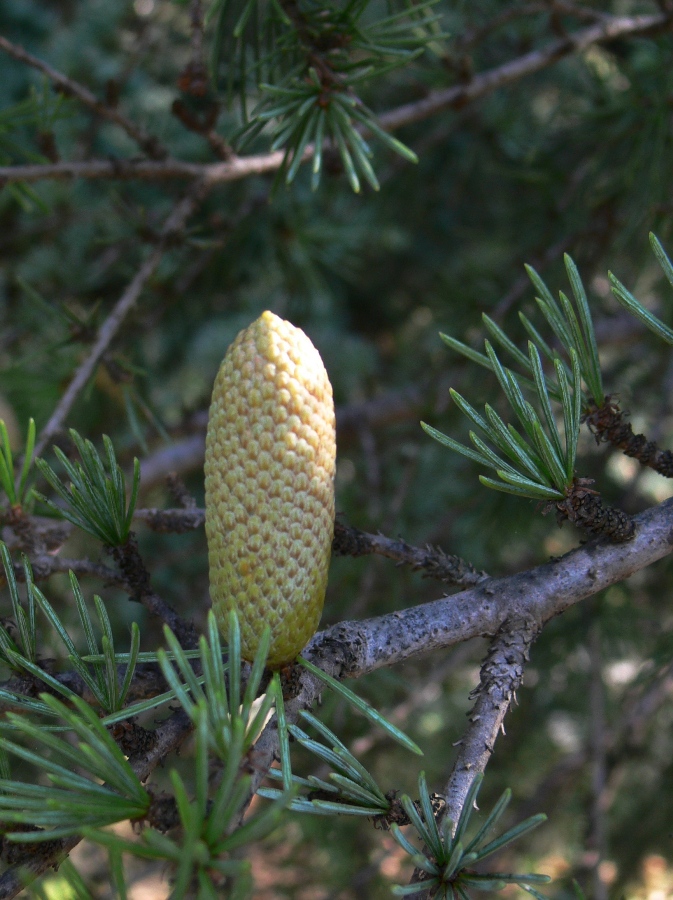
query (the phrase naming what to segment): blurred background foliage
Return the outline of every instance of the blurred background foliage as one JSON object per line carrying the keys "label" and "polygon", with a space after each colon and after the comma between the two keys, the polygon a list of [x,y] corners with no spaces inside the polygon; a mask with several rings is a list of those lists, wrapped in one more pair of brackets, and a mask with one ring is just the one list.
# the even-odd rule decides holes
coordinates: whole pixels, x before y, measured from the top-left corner
{"label": "blurred background foliage", "polygon": [[[486,311],[512,335],[523,338],[516,311],[535,317],[534,296],[522,264],[533,263],[553,290],[567,289],[561,254],[571,253],[590,291],[608,391],[617,394],[635,427],[667,447],[673,444],[673,356],[621,309],[609,293],[608,267],[668,324],[673,323],[673,299],[647,244],[650,229],[673,251],[671,180],[673,172],[671,34],[662,33],[596,44],[474,102],[402,128],[397,135],[421,160],[413,166],[380,143],[372,145],[380,189],[353,194],[337,157],[327,160],[319,189],[311,191],[310,166],[302,166],[291,188],[260,175],[216,187],[188,224],[185,238],[171,247],[67,421],[94,442],[109,433],[128,472],[135,454],[143,466],[140,506],[173,506],[163,475],[176,468],[202,506],[203,482],[199,452],[214,373],[235,333],[268,308],[305,329],[322,353],[334,387],[338,419],[337,508],[352,525],[461,555],[492,574],[509,574],[565,552],[580,540],[530,503],[480,488],[476,468],[423,435],[420,418],[464,441],[466,423],[449,399],[449,386],[468,395],[475,406],[498,398],[494,378],[447,351],[436,334],[441,330],[476,346],[483,336],[479,313]],[[533,648],[531,667],[487,774],[479,804],[488,809],[507,784],[514,789],[510,820],[545,811],[551,820],[527,841],[529,857],[506,856],[500,865],[552,873],[554,897],[572,897],[571,878],[577,878],[590,896],[673,897],[673,693],[671,563],[661,563],[552,622]],[[30,416],[43,426],[107,315],[153,244],[184,182],[69,179],[6,187],[0,194],[0,414],[24,435]],[[179,80],[191,58],[190,4],[173,0],[2,0],[0,32],[102,97],[114,90],[125,113],[161,141],[175,158],[204,163],[216,159],[207,141],[170,112],[178,98],[197,114],[218,103],[216,133],[228,142],[242,125],[239,107],[226,104],[226,73],[221,67],[202,98],[186,97]],[[607,14],[655,13],[658,4],[625,0],[571,4],[444,0],[432,7],[443,32],[412,64],[366,86],[363,99],[379,113],[513,59]],[[384,898],[391,882],[409,878],[391,838],[364,822],[295,816],[252,854],[259,898]],[[43,75],[0,53],[0,164],[133,157],[139,149],[122,130],[55,92]],[[357,688],[423,745],[428,783],[442,789],[486,645],[477,641],[366,677]],[[378,557],[333,561],[323,622],[380,614],[442,596],[441,587]],[[139,527],[139,539],[157,590],[201,627],[209,604],[204,534],[154,535]],[[577,471],[595,478],[606,500],[634,513],[673,494],[670,483],[583,435]],[[413,792],[416,776],[397,749],[330,697],[319,712],[386,788]],[[103,594],[122,640],[134,618],[141,624],[144,650],[160,643],[159,628],[121,593],[107,587]],[[105,887],[98,851],[82,845],[73,857],[91,883]],[[161,875],[135,868],[136,897],[162,896]],[[67,555],[101,554],[92,540],[73,534]],[[47,589],[54,602],[69,598],[65,576],[54,576]],[[271,142],[262,132],[245,151],[265,153]],[[606,775],[598,793],[591,774],[602,764]]]}

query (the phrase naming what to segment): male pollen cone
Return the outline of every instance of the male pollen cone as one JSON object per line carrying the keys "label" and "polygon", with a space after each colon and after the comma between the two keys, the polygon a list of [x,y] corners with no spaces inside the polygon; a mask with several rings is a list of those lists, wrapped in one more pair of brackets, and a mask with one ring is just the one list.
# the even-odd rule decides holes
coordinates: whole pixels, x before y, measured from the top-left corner
{"label": "male pollen cone", "polygon": [[335,418],[331,384],[319,353],[304,332],[267,310],[237,336],[225,355],[215,381],[207,431],[205,469],[206,532],[208,543],[211,599],[220,630],[227,634],[229,609],[237,610],[241,631],[242,657],[250,661],[254,658],[265,624],[271,625],[271,642],[267,665],[275,669],[293,661],[317,629],[323,607],[334,528]]}

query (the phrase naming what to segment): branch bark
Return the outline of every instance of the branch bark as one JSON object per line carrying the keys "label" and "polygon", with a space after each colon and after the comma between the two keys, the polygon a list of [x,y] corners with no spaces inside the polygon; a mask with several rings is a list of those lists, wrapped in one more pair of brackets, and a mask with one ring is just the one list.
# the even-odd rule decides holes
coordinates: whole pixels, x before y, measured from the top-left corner
{"label": "branch bark", "polygon": [[498,733],[503,727],[504,719],[523,677],[524,669],[529,657],[529,649],[538,632],[538,627],[532,618],[506,620],[494,638],[481,668],[479,684],[472,694],[477,700],[468,714],[469,724],[460,744],[460,748],[447,784],[443,792],[447,803],[445,813],[452,822],[457,823],[468,792],[476,776],[483,773],[492,754]]}
{"label": "branch bark", "polygon": [[645,568],[673,552],[673,498],[636,516],[636,534],[633,542],[618,545],[592,540],[559,558],[515,575],[487,580],[476,587],[438,600],[357,622],[342,622],[314,636],[304,655],[336,677],[358,677],[379,668],[395,664],[416,655],[451,646],[474,637],[495,635],[508,618],[531,618],[541,627],[549,620],[575,604]]}
{"label": "branch bark", "polygon": [[414,571],[423,571],[424,575],[449,584],[470,587],[477,585],[489,577],[485,572],[479,572],[468,562],[457,556],[447,554],[440,548],[428,545],[424,548],[413,547],[402,539],[392,539],[380,534],[369,534],[337,520],[332,550],[334,554],[356,556],[376,554],[396,561],[398,565],[408,565]]}
{"label": "branch bark", "polygon": [[[525,666],[529,658],[529,650],[540,629],[532,618],[506,620],[493,639],[481,668],[479,685],[475,688],[470,696],[476,698],[474,705],[468,714],[469,724],[459,744],[459,751],[443,794],[446,802],[443,813],[455,826],[459,820],[469,791],[476,777],[484,772],[493,752],[496,739],[500,730],[504,731],[504,719],[522,681]],[[423,871],[417,868],[413,873],[412,882],[423,880]],[[425,900],[432,895],[427,891],[418,895],[421,900]]]}

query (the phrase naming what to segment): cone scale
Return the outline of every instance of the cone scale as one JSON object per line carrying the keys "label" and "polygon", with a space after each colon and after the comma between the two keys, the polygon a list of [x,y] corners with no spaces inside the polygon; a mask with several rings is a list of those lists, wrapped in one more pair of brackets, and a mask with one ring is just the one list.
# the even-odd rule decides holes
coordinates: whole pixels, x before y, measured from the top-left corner
{"label": "cone scale", "polygon": [[275,669],[293,661],[318,628],[324,600],[334,527],[335,417],[331,386],[320,355],[304,332],[268,311],[240,333],[225,355],[214,385],[206,442],[205,497],[211,600],[221,633],[227,634],[229,609],[235,609],[239,618],[243,659],[253,659],[266,623],[272,627],[268,666]]}

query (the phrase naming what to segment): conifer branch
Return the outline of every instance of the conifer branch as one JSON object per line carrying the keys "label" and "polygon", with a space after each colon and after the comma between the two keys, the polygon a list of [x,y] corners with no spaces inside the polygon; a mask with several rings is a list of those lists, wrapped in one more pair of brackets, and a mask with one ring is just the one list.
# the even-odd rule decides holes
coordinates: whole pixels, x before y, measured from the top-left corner
{"label": "conifer branch", "polygon": [[0,50],[17,60],[33,68],[47,76],[61,94],[73,97],[97,115],[120,126],[153,161],[166,159],[167,153],[156,137],[151,135],[125,115],[116,107],[102,101],[98,98],[85,86],[59,72],[51,66],[28,52],[22,47],[9,41],[0,34]]}
{"label": "conifer branch", "polygon": [[422,571],[424,576],[455,585],[466,587],[475,586],[488,578],[486,572],[479,572],[468,562],[455,555],[448,555],[440,548],[436,548],[429,545],[425,548],[413,547],[402,539],[392,539],[380,534],[368,534],[338,520],[335,524],[333,551],[336,555],[345,555],[356,556],[377,554],[396,561],[400,565],[409,565],[413,571]]}
{"label": "conifer branch", "polygon": [[[40,526],[38,517],[33,515],[32,472],[27,482],[23,473],[29,471],[34,439],[25,440],[27,464],[17,478],[8,436],[4,436],[4,474],[1,485],[7,505],[0,509],[0,525],[4,525],[14,551],[24,551],[24,568],[20,568],[9,558],[3,546],[3,565],[12,605],[12,618],[6,620],[0,634],[4,661],[12,668],[12,679],[1,687],[4,692],[3,708],[43,716],[45,706],[33,698],[46,688],[58,692],[60,687],[70,688],[76,696],[69,699],[80,710],[87,704],[91,734],[95,733],[97,709],[108,713],[108,732],[102,735],[111,751],[122,751],[136,776],[145,781],[166,757],[178,750],[196,726],[198,739],[194,755],[194,763],[186,782],[173,770],[174,796],[159,798],[171,808],[173,817],[165,830],[159,825],[157,816],[126,812],[124,818],[157,834],[181,824],[175,840],[165,838],[174,850],[173,856],[163,855],[176,863],[172,887],[177,898],[197,893],[196,876],[210,884],[210,863],[218,875],[210,893],[215,896],[220,887],[226,891],[225,880],[244,863],[225,847],[195,846],[203,835],[198,822],[205,823],[212,809],[225,804],[226,792],[219,792],[216,778],[225,789],[229,782],[237,797],[246,797],[241,806],[230,800],[233,811],[222,830],[223,835],[233,835],[240,848],[260,833],[254,831],[253,817],[244,815],[273,762],[280,760],[277,776],[286,791],[292,782],[309,788],[316,782],[292,773],[288,743],[290,733],[306,748],[309,739],[294,725],[317,701],[326,684],[334,688],[334,680],[345,681],[406,660],[423,659],[434,650],[445,649],[460,643],[459,653],[436,654],[436,660],[445,668],[471,652],[473,637],[488,637],[492,643],[481,670],[480,683],[472,695],[474,707],[462,742],[458,742],[457,757],[446,788],[448,809],[442,811],[428,799],[439,795],[430,795],[423,773],[419,779],[419,795],[423,803],[405,797],[407,818],[404,823],[425,823],[429,829],[420,829],[414,824],[421,841],[432,846],[426,835],[431,832],[442,845],[438,852],[436,844],[424,860],[414,846],[398,841],[419,867],[420,879],[427,878],[428,871],[437,875],[431,886],[422,883],[395,889],[398,895],[412,895],[419,888],[432,892],[438,884],[446,887],[445,895],[465,899],[463,887],[456,876],[465,849],[466,881],[472,878],[477,886],[498,891],[496,874],[491,875],[494,884],[487,883],[488,876],[468,871],[474,861],[481,860],[469,845],[459,846],[467,833],[467,814],[477,804],[473,802],[495,741],[523,673],[529,646],[550,619],[673,552],[673,499],[631,518],[602,507],[587,481],[574,477],[580,412],[593,427],[596,439],[610,440],[628,453],[668,476],[673,473],[670,451],[661,451],[642,435],[634,435],[617,408],[602,409],[603,399],[596,341],[588,354],[596,362],[598,393],[582,375],[572,351],[572,391],[570,391],[568,370],[559,359],[556,370],[563,409],[563,430],[550,403],[558,401],[539,358],[533,383],[539,397],[547,404],[537,418],[527,418],[534,437],[538,439],[539,459],[514,438],[519,434],[513,429],[509,431],[490,406],[489,430],[499,436],[518,460],[535,470],[526,483],[521,475],[508,481],[498,472],[503,483],[518,487],[520,496],[530,497],[524,490],[541,484],[537,469],[547,468],[552,472],[552,487],[543,496],[551,496],[559,516],[588,522],[591,530],[599,536],[562,557],[508,577],[490,577],[459,558],[447,555],[441,549],[416,547],[380,534],[368,534],[337,521],[333,549],[334,554],[381,554],[398,564],[458,586],[461,592],[424,604],[412,596],[408,604],[399,604],[403,609],[361,621],[343,621],[316,634],[301,653],[301,665],[290,665],[275,673],[267,686],[268,676],[262,674],[266,656],[262,651],[253,666],[257,678],[249,678],[244,701],[240,704],[241,682],[246,682],[246,667],[240,667],[240,631],[229,622],[226,657],[215,621],[211,615],[209,633],[211,654],[203,653],[197,662],[193,653],[183,653],[179,645],[193,647],[197,636],[189,623],[176,614],[159,595],[155,594],[149,572],[141,559],[131,527],[138,487],[138,461],[134,468],[134,487],[128,505],[122,472],[111,453],[116,488],[109,508],[117,513],[116,499],[122,498],[119,529],[114,532],[115,537],[99,539],[115,560],[116,566],[52,556],[59,553],[64,539],[58,535],[58,527]],[[325,170],[339,156],[339,137],[344,146],[342,127],[291,132],[303,106],[293,107],[284,125],[283,106],[259,106],[252,113],[253,134],[268,136],[270,123],[281,125],[266,146],[281,148],[277,152],[244,157],[233,155],[227,143],[216,131],[219,104],[211,99],[204,57],[204,0],[188,0],[191,41],[188,49],[182,41],[183,50],[187,51],[177,83],[184,100],[175,100],[173,114],[186,127],[208,141],[217,162],[193,163],[169,158],[165,148],[117,109],[111,89],[106,100],[100,100],[83,85],[73,81],[0,36],[0,49],[18,63],[32,79],[26,66],[43,74],[45,85],[42,98],[37,93],[13,107],[8,118],[20,135],[19,145],[9,142],[2,161],[17,159],[52,161],[47,165],[0,167],[0,188],[14,181],[7,193],[20,202],[23,198],[27,208],[43,199],[26,185],[45,178],[98,178],[105,182],[119,179],[157,181],[186,180],[187,193],[177,202],[159,234],[148,241],[149,246],[136,248],[132,254],[138,262],[132,279],[120,295],[112,298],[109,315],[99,330],[88,313],[81,329],[79,317],[60,316],[60,327],[65,335],[65,329],[76,324],[64,337],[69,352],[73,341],[85,342],[80,366],[73,362],[73,379],[54,410],[35,449],[40,454],[68,421],[78,399],[111,349],[120,340],[142,292],[155,278],[165,254],[181,240],[187,221],[215,185],[275,171],[293,178],[301,162],[312,158],[314,176],[320,168],[321,150],[330,151]],[[652,64],[653,73],[673,22],[673,0],[652,3],[659,16],[614,16],[561,0],[526,2],[519,9],[497,11],[484,26],[451,38],[450,52],[440,62],[444,64],[444,76],[435,67],[434,86],[453,83],[453,87],[414,96],[424,98],[384,113],[382,119],[368,109],[369,121],[362,116],[351,119],[348,109],[344,114],[351,130],[348,132],[367,159],[370,156],[363,135],[370,133],[393,145],[393,138],[379,129],[379,124],[391,131],[434,115],[452,123],[455,130],[462,117],[454,111],[532,74],[533,84],[537,81],[534,73],[548,71],[558,61],[598,46],[593,59],[586,59],[590,71],[597,60],[609,65],[615,76],[631,71],[620,51],[641,43],[637,36],[665,31],[665,39],[650,42],[655,60]],[[95,620],[89,617],[86,600],[72,578],[81,622],[90,654],[82,658],[75,645],[79,632],[71,640],[70,614],[61,622],[55,609],[33,585],[28,560],[34,560],[34,580],[69,569],[124,587],[132,596],[169,624],[177,636],[167,634],[169,655],[163,649],[145,654],[143,660],[161,659],[161,663],[145,662],[136,668],[140,643],[138,626],[134,623],[131,653],[116,654],[112,636],[112,625],[100,597],[94,597],[103,634],[99,653]],[[37,875],[56,869],[81,838],[59,838],[76,830],[87,835],[84,822],[78,816],[58,832],[24,835],[23,838],[45,837],[52,839],[39,846],[27,846],[9,840],[12,823],[25,822],[28,828],[54,828],[53,820],[30,821],[30,811],[36,806],[9,813],[0,837],[0,859],[5,873],[0,874],[0,897],[14,897],[26,889],[25,871]],[[106,159],[59,164],[51,123],[67,114],[77,101],[85,107],[85,119],[94,117],[94,131],[99,129],[101,118],[118,126],[141,148],[138,156],[120,161]],[[385,395],[358,406],[337,410],[339,439],[364,433],[374,423],[417,417],[416,410],[438,408],[445,391],[442,385],[430,384],[427,373],[405,394]],[[521,29],[516,22],[513,31],[519,30],[525,39],[511,54],[522,53],[532,46],[537,48],[509,62],[477,75],[472,72],[472,45],[478,43],[494,29],[526,15]],[[177,533],[202,527],[204,514],[182,486],[174,484],[172,503],[182,508],[136,510],[136,518],[158,532]],[[197,293],[200,285],[194,284],[199,264],[210,261],[225,241],[221,236],[222,212],[214,213],[208,224],[216,234],[213,241],[207,235],[199,243],[197,264],[172,284],[172,297],[180,297],[186,293],[179,283],[193,285]],[[199,416],[205,425],[205,412],[190,416],[180,432],[192,436],[168,449],[195,467],[203,461],[203,439],[199,432]],[[220,721],[244,722],[242,733],[247,739],[240,753],[222,752],[221,745],[213,758],[212,739],[223,733],[215,724],[223,711]],[[39,658],[40,628],[45,628],[38,615],[42,611],[65,646],[68,656],[57,661]],[[170,681],[169,671],[177,678],[168,695],[181,705],[164,711],[165,719],[150,726],[152,732],[134,722],[133,717],[140,710],[154,709],[168,697],[157,697]],[[594,747],[602,765],[600,784],[597,781],[596,802],[605,789],[612,757],[605,755],[611,735],[597,719]],[[492,348],[487,352],[509,399],[515,398],[514,408],[527,415],[531,404],[526,405],[523,392],[499,363]],[[49,809],[57,801],[51,789],[39,784],[43,777],[27,782],[3,808],[17,810],[22,799],[35,788]],[[121,852],[137,853],[131,843],[111,838],[115,855],[109,857],[118,892],[124,894]],[[46,313],[57,316],[52,301],[19,280],[19,286]],[[321,737],[331,739],[343,755],[340,759],[351,759],[356,769],[360,765],[348,747],[317,720]],[[252,708],[253,700],[267,691],[253,728],[245,725],[245,714],[238,721],[237,710]],[[577,400],[585,384],[604,420],[591,421],[591,410]],[[322,71],[325,83],[338,83],[339,73],[328,62],[321,70],[321,59],[315,59],[313,68]],[[254,94],[260,68],[249,78],[243,67],[241,102],[251,97],[246,95],[248,85]],[[438,40],[423,44],[437,54],[444,38],[438,16],[432,18]],[[22,147],[26,127],[37,131],[32,134],[41,156]],[[607,91],[618,90],[618,77],[604,78],[596,67],[595,75]],[[615,190],[608,214],[619,222],[621,191]],[[49,724],[27,722],[24,734],[50,733]],[[197,710],[201,681],[206,682],[207,717]],[[142,444],[141,427],[129,404],[129,425]],[[302,33],[303,21],[294,16],[295,29],[300,32],[301,42],[311,49],[312,37]],[[274,6],[286,15],[294,12],[294,0],[279,0]],[[66,506],[55,511],[57,516],[67,510],[74,482],[59,495]],[[190,870],[184,863],[192,851],[206,861]],[[369,721],[382,723],[382,715],[362,701],[358,708],[370,710]],[[617,69],[612,68],[612,56],[601,48],[616,40]],[[26,319],[30,330],[17,336],[22,350],[26,337],[32,343],[32,317]],[[279,87],[273,72],[261,90],[272,92]],[[595,680],[602,673],[597,645],[593,656]],[[542,876],[530,875],[522,885],[526,891],[532,884],[539,884]],[[575,75],[582,72],[584,60],[575,58],[570,66]],[[480,59],[495,58],[486,46],[476,48]],[[41,772],[45,758],[24,756]],[[24,601],[24,591],[17,589],[14,571],[18,579],[29,581]],[[418,697],[407,691],[406,707],[418,706]],[[644,87],[638,79],[628,79],[634,95]],[[576,300],[578,291],[583,294],[579,275],[575,281],[570,278]],[[508,339],[492,319],[488,331],[502,334],[506,347]],[[246,0],[238,0],[246,14],[257,8]],[[137,370],[129,362],[129,384],[122,387],[136,390],[130,382]],[[291,801],[289,793],[278,798],[277,810]],[[2,791],[5,794],[9,767],[4,763]],[[88,735],[75,730],[84,742],[83,751],[90,747]],[[140,698],[148,699],[133,710],[126,704]],[[668,280],[673,284],[673,268],[666,257]],[[67,472],[72,474],[69,461],[57,450]],[[527,36],[530,25],[536,26],[533,44]],[[347,155],[341,148],[341,160],[348,175]],[[35,464],[43,474],[48,467],[43,459]],[[193,146],[195,138],[185,134],[185,147]],[[225,54],[222,69],[230,70],[230,58]],[[51,231],[57,218],[39,227]],[[502,528],[502,539],[510,537],[506,522]],[[239,895],[243,884],[231,875]],[[404,496],[400,488],[390,507]],[[579,166],[578,184],[587,176]],[[531,887],[530,893],[539,900],[545,899]],[[669,339],[672,331],[667,326],[660,326]],[[369,183],[378,186],[372,168]],[[379,489],[378,478],[372,478],[370,486]],[[96,776],[99,783],[108,781],[106,774]],[[606,537],[630,542],[613,544]],[[547,251],[551,259],[560,244]],[[345,684],[336,684],[336,690],[347,691]],[[507,307],[515,293],[502,300]],[[450,819],[458,825],[452,836]],[[655,640],[654,660],[661,643]],[[18,393],[31,389],[20,383]],[[90,666],[98,679],[88,678]],[[276,717],[268,718],[275,702]],[[621,114],[629,104],[615,107]],[[422,7],[429,6],[434,0],[423,0]],[[259,195],[248,202],[259,205]],[[222,707],[222,696],[232,701]],[[225,224],[226,232],[238,223]],[[322,682],[323,672],[333,677]],[[516,876],[501,876],[516,883]],[[511,564],[503,563],[505,571],[511,571]],[[160,457],[149,458],[150,467]],[[159,404],[163,409],[164,398],[160,393]],[[614,287],[621,284],[610,275]],[[61,102],[64,95],[75,101]],[[110,257],[114,262],[119,246]],[[282,46],[277,52],[285,60]],[[423,681],[431,681],[426,670]],[[10,725],[19,718],[9,716]],[[336,249],[341,240],[332,239]],[[228,328],[229,311],[223,327]],[[61,671],[70,665],[75,671]],[[453,262],[446,271],[454,272]],[[154,410],[147,408],[147,419]],[[149,835],[143,832],[142,844]],[[74,719],[64,718],[71,726]],[[165,111],[170,113],[170,100]],[[351,614],[354,617],[359,613],[354,609]]]}
{"label": "conifer branch", "polygon": [[[628,544],[618,545],[593,541],[549,563],[509,577],[489,579],[477,587],[440,600],[357,622],[342,622],[316,634],[302,655],[336,679],[356,678],[370,672],[436,649],[443,649],[475,637],[498,634],[489,661],[498,660],[504,645],[512,641],[512,622],[517,635],[511,647],[523,653],[544,624],[564,610],[673,552],[673,499],[638,516],[636,538]],[[487,686],[480,693],[477,706],[488,708],[484,716],[485,732],[479,728],[469,735],[461,760],[481,746],[484,751],[484,734],[496,733],[508,708],[507,690],[495,704]],[[277,727],[275,717],[268,724],[254,749],[254,782],[258,787],[277,752]],[[308,709],[321,693],[322,685],[305,671],[300,676],[294,697],[285,703],[288,722],[294,722],[302,709]],[[493,673],[490,662],[485,666],[489,679]],[[490,749],[483,759],[484,767],[490,755]],[[510,686],[514,691],[516,679],[512,678]]]}
{"label": "conifer branch", "polygon": [[400,127],[423,120],[445,109],[453,107],[461,107],[520,79],[543,69],[574,53],[578,53],[597,43],[606,43],[632,36],[664,29],[670,25],[673,15],[667,11],[656,15],[609,17],[597,24],[574,32],[541,48],[495,68],[477,75],[467,84],[456,85],[446,89],[432,92],[422,100],[406,104],[381,115],[378,123],[387,130],[395,130]]}
{"label": "conifer branch", "polygon": [[[449,108],[460,108],[497,90],[544,69],[570,55],[581,52],[598,43],[608,43],[633,36],[665,30],[673,19],[673,13],[662,12],[655,15],[606,17],[596,24],[569,34],[552,42],[546,46],[474,76],[469,82],[429,93],[427,97],[398,107],[380,115],[377,121],[385,131],[394,131],[404,126],[424,120]],[[171,159],[151,161],[116,160],[110,161],[100,160],[0,167],[0,184],[17,182],[32,183],[45,179],[64,179],[68,178],[162,180],[203,178],[211,185],[243,179],[251,175],[269,173],[279,169],[285,157],[284,150],[271,153],[244,157],[235,156],[222,162],[200,164]],[[313,157],[314,148],[309,144],[303,154],[304,161]]]}
{"label": "conifer branch", "polygon": [[[36,845],[17,845],[3,840],[0,846],[0,856],[11,863],[7,870],[0,876],[0,900],[11,900],[25,888],[26,876],[36,878],[58,865],[77,845],[81,840],[79,835]],[[146,781],[154,770],[168,754],[176,751],[193,730],[193,726],[183,709],[178,709],[154,731],[155,743],[150,750],[141,752],[129,758],[129,762],[134,772],[141,781]],[[7,852],[12,852],[9,860]]]}
{"label": "conifer branch", "polygon": [[668,500],[634,517],[637,526],[634,540],[623,544],[614,544],[595,539],[569,552],[563,557],[514,575],[490,579],[473,588],[438,600],[357,622],[343,622],[317,634],[312,640],[304,655],[336,678],[356,677],[430,651],[445,648],[475,637],[496,634],[507,620],[513,618],[532,618],[540,628],[552,618],[579,602],[649,566],[673,552],[673,500]]}
{"label": "conifer branch", "polygon": [[[317,634],[306,649],[305,656],[336,678],[352,678],[431,650],[447,647],[474,637],[508,631],[507,621],[526,622],[525,632],[531,636],[548,620],[574,604],[662,558],[673,551],[673,500],[640,514],[636,536],[630,544],[616,545],[594,541],[569,553],[564,557],[514,576],[490,579],[475,588],[441,600],[360,622],[343,622]],[[180,711],[158,729],[156,748],[132,763],[140,778],[146,777],[162,756],[183,740],[192,728],[188,722],[177,721]],[[253,786],[258,786],[277,751],[277,727],[272,719],[256,744],[249,762],[253,772]],[[290,700],[286,701],[286,715],[291,723],[301,710],[309,708],[322,690],[322,685],[304,670]],[[29,863],[36,875],[44,871],[77,843],[63,841],[44,859],[35,854]],[[15,896],[20,886],[13,866],[0,880],[0,900]],[[498,703],[495,717],[489,717],[490,728],[506,706]],[[486,688],[483,703],[491,702]]]}

